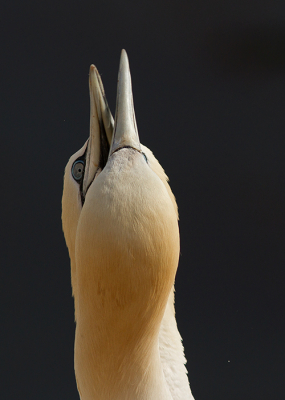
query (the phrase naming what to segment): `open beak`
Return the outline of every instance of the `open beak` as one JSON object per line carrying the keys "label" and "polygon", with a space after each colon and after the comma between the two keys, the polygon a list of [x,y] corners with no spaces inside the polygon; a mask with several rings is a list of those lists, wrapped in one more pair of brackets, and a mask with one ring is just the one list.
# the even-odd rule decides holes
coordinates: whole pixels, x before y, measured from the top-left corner
{"label": "open beak", "polygon": [[133,102],[132,85],[128,59],[126,51],[122,50],[121,55],[118,78],[115,124],[107,102],[102,82],[99,73],[94,65],[90,66],[89,80],[90,96],[90,134],[86,152],[86,158],[82,193],[84,197],[97,172],[104,168],[110,156],[115,152],[124,147],[130,147],[141,152],[141,148],[138,133]]}

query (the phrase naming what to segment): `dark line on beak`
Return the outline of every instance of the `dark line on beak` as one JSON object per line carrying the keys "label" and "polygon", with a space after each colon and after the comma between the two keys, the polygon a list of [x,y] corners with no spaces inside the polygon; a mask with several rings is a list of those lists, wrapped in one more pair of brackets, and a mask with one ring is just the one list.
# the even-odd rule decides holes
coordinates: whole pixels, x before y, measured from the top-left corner
{"label": "dark line on beak", "polygon": [[103,170],[108,160],[109,153],[110,147],[107,137],[103,121],[102,119],[99,120],[100,128],[100,155],[99,168],[101,168]]}

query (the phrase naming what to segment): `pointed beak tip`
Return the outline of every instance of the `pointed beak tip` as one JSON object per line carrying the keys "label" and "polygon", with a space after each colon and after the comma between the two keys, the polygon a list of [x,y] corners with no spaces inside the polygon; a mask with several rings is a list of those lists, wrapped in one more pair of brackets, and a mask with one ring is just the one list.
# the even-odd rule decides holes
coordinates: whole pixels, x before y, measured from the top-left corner
{"label": "pointed beak tip", "polygon": [[103,86],[102,82],[101,81],[100,75],[95,65],[93,64],[90,65],[89,76],[89,81],[90,91],[99,90],[99,92],[104,93]]}
{"label": "pointed beak tip", "polygon": [[98,76],[99,74],[99,73],[95,65],[93,64],[91,64],[90,67],[89,71],[89,75],[90,75],[94,74]]}
{"label": "pointed beak tip", "polygon": [[90,74],[96,70],[96,68],[94,64],[92,64],[91,63],[90,68],[89,70]]}
{"label": "pointed beak tip", "polygon": [[95,65],[91,64],[90,66],[89,73],[89,81],[90,89],[93,85],[92,84],[92,81],[94,81],[94,75],[96,75],[96,69]]}
{"label": "pointed beak tip", "polygon": [[120,67],[121,69],[124,65],[124,67],[128,67],[129,69],[129,62],[127,53],[125,49],[122,49],[121,53],[120,62]]}

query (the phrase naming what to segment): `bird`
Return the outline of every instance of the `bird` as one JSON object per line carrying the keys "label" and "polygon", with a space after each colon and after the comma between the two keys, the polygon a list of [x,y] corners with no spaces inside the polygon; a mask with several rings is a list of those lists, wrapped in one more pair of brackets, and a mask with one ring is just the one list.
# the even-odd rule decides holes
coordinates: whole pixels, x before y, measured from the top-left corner
{"label": "bird", "polygon": [[148,148],[140,143],[135,115],[129,62],[126,51],[122,49],[119,66],[115,121],[109,108],[100,74],[94,65],[90,65],[89,78],[90,100],[90,135],[83,147],[70,157],[65,169],[62,202],[62,220],[63,230],[70,257],[72,291],[74,299],[76,327],[74,349],[74,368],[80,400],[194,400],[190,387],[185,362],[184,350],[175,317],[174,300],[174,284],[180,253],[180,244],[177,203],[168,183],[168,178],[159,162]]}

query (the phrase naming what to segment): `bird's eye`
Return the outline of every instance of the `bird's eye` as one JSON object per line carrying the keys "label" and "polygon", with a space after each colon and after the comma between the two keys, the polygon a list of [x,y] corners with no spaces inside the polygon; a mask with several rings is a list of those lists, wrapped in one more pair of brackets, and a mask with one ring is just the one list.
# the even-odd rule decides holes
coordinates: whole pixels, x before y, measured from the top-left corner
{"label": "bird's eye", "polygon": [[72,174],[73,178],[77,181],[80,181],[82,179],[84,170],[84,162],[82,161],[75,161],[72,167]]}

